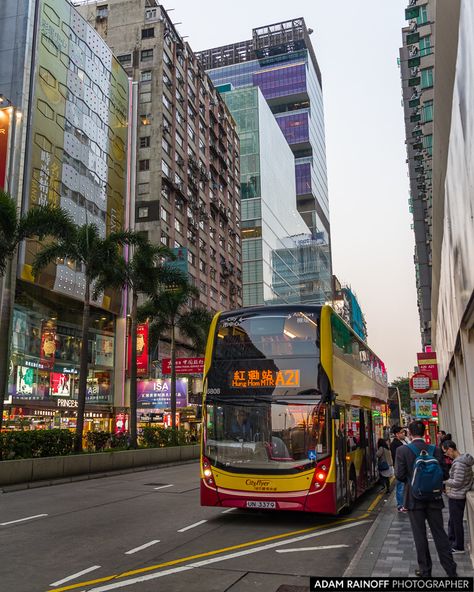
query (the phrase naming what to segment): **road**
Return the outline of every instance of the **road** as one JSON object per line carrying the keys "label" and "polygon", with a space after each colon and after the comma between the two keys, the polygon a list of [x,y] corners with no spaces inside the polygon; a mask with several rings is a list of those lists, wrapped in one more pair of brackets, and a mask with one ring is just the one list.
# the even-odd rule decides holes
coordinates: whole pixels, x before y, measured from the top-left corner
{"label": "road", "polygon": [[333,517],[266,511],[229,510],[199,506],[199,466],[195,463],[0,494],[0,588],[2,592],[62,592],[68,590],[99,592],[122,590],[129,592],[254,592],[283,592],[288,585],[301,592],[309,590],[309,575],[341,576],[374,520],[376,492],[370,492],[361,499],[350,516]]}

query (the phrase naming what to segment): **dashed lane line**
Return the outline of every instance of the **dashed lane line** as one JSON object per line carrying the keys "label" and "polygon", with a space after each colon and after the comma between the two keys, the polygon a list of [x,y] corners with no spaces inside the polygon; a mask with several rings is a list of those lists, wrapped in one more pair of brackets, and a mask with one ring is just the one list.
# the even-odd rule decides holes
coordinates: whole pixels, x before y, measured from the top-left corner
{"label": "dashed lane line", "polygon": [[125,554],[130,555],[145,549],[160,542],[160,540],[153,540],[140,546],[132,549],[126,552],[125,553]]}
{"label": "dashed lane line", "polygon": [[37,515],[31,516],[11,521],[0,523],[0,526],[6,526],[11,524],[18,523],[30,520],[37,518],[44,517],[48,516],[48,514],[39,514]]}
{"label": "dashed lane line", "polygon": [[100,568],[102,566],[96,565],[85,569],[81,571],[66,577],[62,579],[50,584],[50,586],[57,586],[79,577]]}

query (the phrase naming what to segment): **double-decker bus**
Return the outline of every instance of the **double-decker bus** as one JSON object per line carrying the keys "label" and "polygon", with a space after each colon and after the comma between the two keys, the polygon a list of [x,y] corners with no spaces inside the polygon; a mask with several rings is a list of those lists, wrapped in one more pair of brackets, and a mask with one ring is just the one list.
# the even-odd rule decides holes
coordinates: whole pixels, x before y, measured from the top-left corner
{"label": "double-decker bus", "polygon": [[383,436],[383,419],[386,415],[387,379],[384,364],[334,311],[330,306],[288,305],[276,306],[248,308],[217,314],[213,319],[207,344],[204,375],[203,422],[201,458],[201,505],[212,506],[290,510],[335,514],[346,508],[350,509],[358,497],[379,479],[375,457],[376,439]]}

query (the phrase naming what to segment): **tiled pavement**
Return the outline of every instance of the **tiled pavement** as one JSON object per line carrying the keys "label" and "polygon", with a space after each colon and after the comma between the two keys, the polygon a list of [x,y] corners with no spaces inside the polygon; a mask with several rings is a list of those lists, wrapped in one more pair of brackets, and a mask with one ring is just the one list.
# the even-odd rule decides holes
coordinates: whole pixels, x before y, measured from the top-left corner
{"label": "tiled pavement", "polygon": [[[348,567],[344,575],[349,576],[414,576],[418,565],[416,559],[416,553],[408,515],[397,511],[394,498],[394,492],[380,501],[384,505],[361,546]],[[467,524],[465,520],[466,550],[465,554],[457,554],[453,557],[458,566],[458,576],[473,576],[473,567],[469,553],[471,543],[468,536]],[[433,564],[433,577],[446,575],[439,562],[432,538],[428,527],[428,536]],[[445,518],[445,523],[447,528],[448,513],[446,508],[443,513]]]}

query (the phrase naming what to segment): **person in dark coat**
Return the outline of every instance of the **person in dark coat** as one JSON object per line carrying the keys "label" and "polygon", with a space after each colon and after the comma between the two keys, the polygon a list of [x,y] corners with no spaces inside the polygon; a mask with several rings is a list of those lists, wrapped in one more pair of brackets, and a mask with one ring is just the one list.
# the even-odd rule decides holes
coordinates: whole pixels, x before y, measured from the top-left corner
{"label": "person in dark coat", "polygon": [[[405,445],[405,432],[403,428],[395,424],[392,429],[393,438],[390,445],[390,449],[392,456],[394,465],[395,465],[396,453],[397,449],[401,446]],[[399,512],[405,512],[407,511],[404,505],[404,483],[398,480],[396,482],[396,498],[397,508]]]}
{"label": "person in dark coat", "polygon": [[[432,563],[427,537],[426,522],[428,522],[436,548],[441,565],[449,577],[456,577],[457,567],[453,559],[451,548],[447,533],[444,529],[442,511],[444,505],[441,492],[439,498],[431,501],[420,501],[413,496],[410,485],[413,475],[416,456],[409,446],[401,446],[397,449],[395,474],[397,479],[405,483],[405,497],[404,506],[407,508],[415,543],[419,568],[415,573],[421,577],[431,577]],[[414,421],[408,425],[409,436],[413,444],[420,450],[427,450],[428,446],[424,439],[425,427],[422,421]],[[434,453],[447,479],[448,475],[443,453],[437,446]]]}

